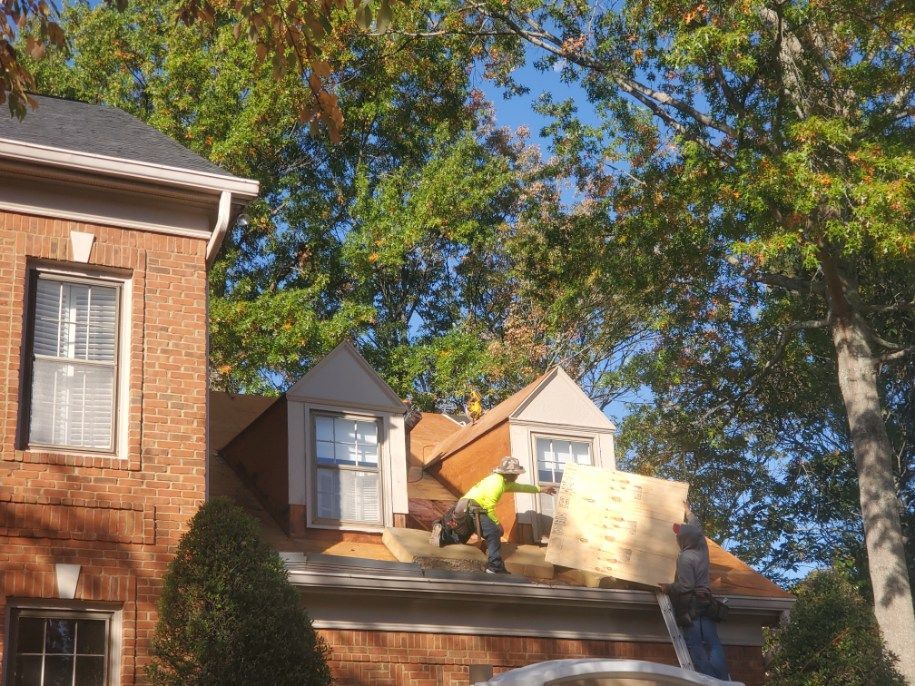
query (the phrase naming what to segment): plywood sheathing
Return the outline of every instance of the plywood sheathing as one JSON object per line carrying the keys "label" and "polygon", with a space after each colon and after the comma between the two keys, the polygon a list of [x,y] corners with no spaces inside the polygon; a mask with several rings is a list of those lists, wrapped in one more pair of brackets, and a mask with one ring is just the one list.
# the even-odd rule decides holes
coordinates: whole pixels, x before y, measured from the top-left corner
{"label": "plywood sheathing", "polygon": [[427,473],[420,473],[420,477],[415,480],[408,481],[408,495],[410,499],[418,499],[442,501],[446,501],[452,503],[456,502],[460,494],[449,491],[444,485],[431,475]]}
{"label": "plywood sheathing", "polygon": [[420,420],[409,433],[409,450],[408,457],[410,466],[424,466],[436,453],[436,447],[443,441],[461,429],[462,425],[445,415],[436,413],[422,412]]}
{"label": "plywood sheathing", "polygon": [[279,398],[256,395],[239,395],[218,391],[209,392],[209,445],[211,452],[220,450],[245,429]]}
{"label": "plywood sheathing", "polygon": [[[487,556],[476,546],[455,544],[441,547],[430,544],[428,532],[411,529],[395,528],[385,528],[382,540],[398,561],[416,563],[425,568],[440,569],[444,568],[462,571],[484,571]],[[512,573],[532,579],[550,580],[554,575],[554,566],[545,561],[543,549],[535,546],[519,546],[504,542],[502,550],[506,568]]]}
{"label": "plywood sheathing", "polygon": [[[449,491],[463,495],[476,483],[491,473],[503,456],[510,454],[509,424],[505,422],[499,426],[485,434],[453,455],[449,459],[439,463],[431,468],[432,475],[442,483]],[[511,493],[505,493],[495,509],[496,515],[509,537],[513,539],[513,533],[516,517],[514,497]]]}
{"label": "plywood sheathing", "polygon": [[683,510],[688,491],[688,484],[668,481],[612,470],[580,465],[567,465],[556,501],[556,508],[546,558],[553,563],[651,586],[673,580],[679,550],[671,525],[682,520]]}
{"label": "plywood sheathing", "polygon": [[467,424],[443,441],[436,447],[427,464],[431,465],[442,461],[474,442],[493,429],[507,421],[508,417],[556,370],[553,369],[542,375],[522,389],[486,412],[476,422]]}
{"label": "plywood sheathing", "polygon": [[792,594],[782,589],[761,574],[751,568],[732,554],[723,549],[716,543],[707,538],[710,558],[710,575],[712,588],[717,592],[740,595],[780,598],[794,598]]}

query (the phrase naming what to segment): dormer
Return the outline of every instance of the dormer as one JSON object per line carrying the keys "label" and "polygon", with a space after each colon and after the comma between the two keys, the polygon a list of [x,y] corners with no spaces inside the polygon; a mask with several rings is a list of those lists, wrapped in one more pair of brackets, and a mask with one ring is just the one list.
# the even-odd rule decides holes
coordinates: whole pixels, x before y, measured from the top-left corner
{"label": "dormer", "polygon": [[310,528],[368,531],[379,531],[394,524],[394,515],[407,513],[406,480],[406,437],[404,423],[405,405],[349,342],[343,342],[289,389],[286,395],[288,406],[290,526],[294,532],[303,523]]}
{"label": "dormer", "polygon": [[[474,423],[466,425],[440,443],[426,464],[426,469],[452,492],[462,493],[494,467],[501,456],[511,455],[519,459],[526,471],[518,481],[544,486],[560,484],[566,463],[575,463],[615,469],[614,440],[615,426],[561,367],[554,367],[530,384],[487,412]],[[512,500],[504,497],[496,511],[514,540],[525,542],[545,540],[552,525],[553,496],[517,493]]]}
{"label": "dormer", "polygon": [[291,535],[303,536],[322,531],[380,533],[386,526],[403,525],[408,509],[407,482],[407,441],[404,423],[405,405],[348,341],[333,350],[220,451],[224,458],[244,477],[266,508]]}

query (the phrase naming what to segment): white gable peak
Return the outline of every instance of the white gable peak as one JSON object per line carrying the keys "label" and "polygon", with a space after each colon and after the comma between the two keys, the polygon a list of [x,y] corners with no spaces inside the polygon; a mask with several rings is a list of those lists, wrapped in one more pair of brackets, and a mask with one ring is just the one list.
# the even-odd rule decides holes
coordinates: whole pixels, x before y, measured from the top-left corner
{"label": "white gable peak", "polygon": [[328,404],[356,410],[362,408],[403,414],[406,408],[397,395],[374,370],[348,340],[340,344],[312,368],[288,390],[286,395],[288,400]]}
{"label": "white gable peak", "polygon": [[556,367],[512,414],[511,418],[520,421],[615,431],[615,426],[584,392],[576,382],[560,367]]}

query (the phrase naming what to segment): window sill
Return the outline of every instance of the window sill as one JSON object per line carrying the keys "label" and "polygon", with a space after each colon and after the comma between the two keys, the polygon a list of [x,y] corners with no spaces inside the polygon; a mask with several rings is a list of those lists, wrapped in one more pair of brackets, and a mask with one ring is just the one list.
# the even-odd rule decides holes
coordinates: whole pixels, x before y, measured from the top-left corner
{"label": "window sill", "polygon": [[3,454],[3,460],[27,463],[110,469],[129,471],[138,471],[141,466],[139,457],[124,458],[114,455],[91,453],[44,448],[32,448],[23,450],[16,450],[11,453]]}
{"label": "window sill", "polygon": [[344,523],[322,522],[308,522],[306,528],[336,531],[345,531],[371,533],[383,533],[384,529],[390,525],[381,523],[377,524]]}

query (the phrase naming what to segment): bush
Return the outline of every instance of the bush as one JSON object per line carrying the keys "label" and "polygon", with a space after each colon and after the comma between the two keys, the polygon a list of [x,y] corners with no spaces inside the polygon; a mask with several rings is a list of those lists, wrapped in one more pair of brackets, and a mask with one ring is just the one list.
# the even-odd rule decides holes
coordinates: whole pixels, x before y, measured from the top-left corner
{"label": "bush", "polygon": [[787,624],[770,634],[767,649],[770,658],[767,684],[779,686],[904,686],[905,681],[895,668],[895,657],[886,650],[872,610],[848,580],[834,570],[813,572],[793,590],[798,599]]}
{"label": "bush", "polygon": [[227,499],[214,499],[201,507],[179,545],[177,554],[167,573],[159,606],[159,618],[152,646],[153,661],[148,670],[148,676],[156,686],[223,686],[260,684],[323,686],[332,682],[326,662],[327,647],[316,634],[294,588],[288,582],[285,568],[278,554],[260,539],[256,522]]}

